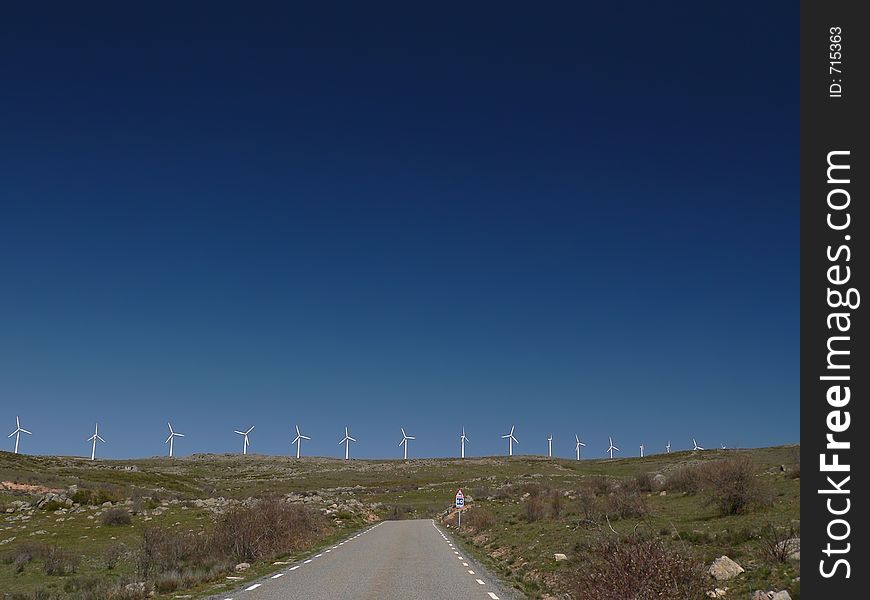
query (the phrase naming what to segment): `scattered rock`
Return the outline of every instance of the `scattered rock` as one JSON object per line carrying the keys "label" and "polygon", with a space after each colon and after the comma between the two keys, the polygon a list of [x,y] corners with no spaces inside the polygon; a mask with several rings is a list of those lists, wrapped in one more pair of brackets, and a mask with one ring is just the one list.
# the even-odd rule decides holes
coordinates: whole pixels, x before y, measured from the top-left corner
{"label": "scattered rock", "polygon": [[728,588],[716,588],[713,590],[707,591],[706,594],[709,598],[722,598],[726,597]]}
{"label": "scattered rock", "polygon": [[144,594],[146,590],[146,582],[133,582],[127,584],[124,588],[125,592],[129,594]]}
{"label": "scattered rock", "polygon": [[719,581],[728,580],[744,572],[744,569],[737,563],[728,557],[724,555],[714,560],[709,570],[710,575]]}
{"label": "scattered rock", "polygon": [[244,571],[248,570],[251,566],[250,563],[244,562],[236,564],[235,567],[235,571]]}
{"label": "scattered rock", "polygon": [[561,553],[555,553],[554,555],[555,561],[559,562],[562,561],[567,561],[567,557],[565,554]]}
{"label": "scattered rock", "polygon": [[774,594],[771,599],[772,600],[791,600],[791,598],[788,592],[784,590]]}

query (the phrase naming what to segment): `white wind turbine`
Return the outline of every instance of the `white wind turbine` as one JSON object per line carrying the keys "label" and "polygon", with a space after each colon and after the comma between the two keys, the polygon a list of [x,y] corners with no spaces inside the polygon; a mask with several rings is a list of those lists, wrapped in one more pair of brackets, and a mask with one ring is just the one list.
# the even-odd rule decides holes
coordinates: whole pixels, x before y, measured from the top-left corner
{"label": "white wind turbine", "polygon": [[184,437],[184,434],[180,433],[174,431],[170,423],[168,421],[169,435],[165,442],[169,444],[169,457],[172,457],[173,455],[174,437]]}
{"label": "white wind turbine", "polygon": [[243,445],[243,455],[246,455],[249,444],[249,433],[256,427],[252,425],[249,429],[243,432],[243,431],[234,430],[234,433],[244,436]]}
{"label": "white wind turbine", "polygon": [[725,443],[723,441],[721,444],[721,449],[723,450],[727,449],[727,447]]}
{"label": "white wind turbine", "polygon": [[301,456],[301,440],[305,439],[306,440],[310,440],[311,438],[307,436],[301,434],[300,429],[297,424],[295,427],[297,434],[292,443],[297,445],[296,457],[298,460]]}
{"label": "white wind turbine", "polygon": [[416,439],[414,436],[407,436],[403,428],[401,428],[403,439],[399,442],[398,446],[404,446],[404,460],[408,460],[408,441]]}
{"label": "white wind turbine", "polygon": [[513,443],[519,443],[517,439],[513,435],[516,426],[512,425],[510,432],[506,435],[501,436],[502,439],[509,439],[509,456],[512,456],[512,447]]}
{"label": "white wind turbine", "polygon": [[547,439],[548,443],[548,457],[552,457],[552,442],[553,438],[552,434],[550,434]]}
{"label": "white wind turbine", "polygon": [[609,440],[609,447],[606,452],[609,452],[610,458],[611,459],[613,459],[613,452],[616,451],[620,451],[620,449],[613,444],[612,437],[610,437]]}
{"label": "white wind turbine", "polygon": [[576,458],[578,461],[581,459],[580,452],[581,452],[580,448],[586,446],[586,444],[582,442],[577,434],[575,434],[575,438],[576,442],[575,446],[576,454]]}
{"label": "white wind turbine", "polygon": [[465,459],[465,444],[469,439],[466,435],[464,427],[463,426],[462,431],[460,438],[461,446],[461,458]]}
{"label": "white wind turbine", "polygon": [[704,448],[698,444],[694,438],[693,439],[693,451],[705,450],[704,449]]}
{"label": "white wind turbine", "polygon": [[349,432],[347,426],[345,429],[345,435],[343,439],[339,443],[339,445],[344,444],[346,445],[345,454],[345,460],[349,460],[349,445],[351,441],[356,443],[356,439],[349,436]]}
{"label": "white wind turbine", "polygon": [[20,426],[20,420],[18,416],[16,416],[16,430],[9,434],[8,438],[15,436],[15,446],[14,453],[17,454],[19,450],[19,446],[20,434],[23,433],[29,435],[33,434]]}
{"label": "white wind turbine", "polygon": [[106,441],[99,435],[98,430],[98,422],[95,426],[95,430],[94,435],[87,439],[86,441],[92,441],[92,448],[91,461],[95,460],[96,448],[97,442],[98,440],[106,444]]}
{"label": "white wind turbine", "polygon": [[644,457],[644,451],[645,447],[643,443],[641,443],[639,447],[640,449],[640,456],[641,458]]}
{"label": "white wind turbine", "polygon": [[671,448],[671,444],[669,440],[666,446],[666,452],[669,453],[670,453]]}

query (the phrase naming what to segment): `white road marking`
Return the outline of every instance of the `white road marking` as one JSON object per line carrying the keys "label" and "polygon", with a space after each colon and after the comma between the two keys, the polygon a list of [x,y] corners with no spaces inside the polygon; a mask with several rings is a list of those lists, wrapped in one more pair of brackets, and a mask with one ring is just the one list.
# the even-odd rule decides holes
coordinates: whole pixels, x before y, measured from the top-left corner
{"label": "white road marking", "polygon": [[468,563],[463,562],[463,566],[467,567],[468,565],[469,567]]}
{"label": "white road marking", "polygon": [[499,600],[499,598],[496,594],[492,592],[488,592],[488,595],[494,600]]}
{"label": "white road marking", "polygon": [[305,560],[303,564],[308,564],[312,562],[312,559],[309,559]]}
{"label": "white road marking", "polygon": [[476,573],[472,570],[468,570],[468,573],[473,575]]}
{"label": "white road marking", "polygon": [[301,566],[299,565],[295,565],[288,570],[292,571],[297,569]]}
{"label": "white road marking", "polygon": [[322,554],[324,553],[316,554],[314,558],[318,558],[324,555]]}
{"label": "white road marking", "polygon": [[247,591],[251,591],[257,589],[257,588],[262,586],[262,584],[258,583],[252,585],[247,588],[244,589]]}
{"label": "white road marking", "polygon": [[463,557],[459,556],[457,556],[458,559],[462,561],[466,560]]}
{"label": "white road marking", "polygon": [[324,552],[326,553],[330,553],[332,550],[333,549],[328,549]]}
{"label": "white road marking", "polygon": [[272,576],[271,579],[277,579],[283,576],[285,574],[283,573],[279,573],[277,574]]}
{"label": "white road marking", "polygon": [[476,579],[476,582],[481,585],[485,585],[485,583],[484,581],[480,579]]}
{"label": "white road marking", "polygon": [[458,555],[460,553],[457,551],[453,551],[455,552],[453,553]]}

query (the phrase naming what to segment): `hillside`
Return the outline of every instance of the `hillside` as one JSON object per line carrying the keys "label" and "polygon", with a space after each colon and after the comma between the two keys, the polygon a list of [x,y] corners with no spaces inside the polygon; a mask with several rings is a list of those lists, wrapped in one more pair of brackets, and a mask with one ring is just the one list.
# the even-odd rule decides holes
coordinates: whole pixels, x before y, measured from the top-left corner
{"label": "hillside", "polygon": [[[577,593],[576,572],[590,542],[604,535],[631,534],[661,540],[665,546],[683,549],[704,565],[726,553],[747,571],[727,584],[709,584],[728,588],[726,598],[747,598],[753,590],[788,590],[793,598],[799,598],[799,559],[778,561],[764,551],[771,535],[794,535],[799,529],[799,464],[796,446],[761,449],[687,452],[628,459],[575,461],[532,456],[397,460],[351,460],[242,455],[194,455],[189,457],[91,461],[66,457],[38,457],[0,453],[0,557],[0,598],[84,598],[132,597],[153,582],[168,598],[182,590],[194,597],[220,591],[223,587],[268,571],[274,562],[305,554],[366,524],[383,518],[433,517],[455,527],[455,516],[447,513],[457,487],[465,489],[469,505],[460,535],[467,549],[532,598]],[[312,519],[305,542],[293,547],[277,546],[252,562],[250,569],[236,572],[230,562],[197,567],[196,574],[176,572],[145,581],[141,557],[143,532],[156,527],[201,537],[225,523],[228,512],[254,507],[255,498],[275,497],[309,509]],[[765,501],[725,515],[702,485],[696,489],[686,478],[693,470],[737,458],[748,459],[753,467],[752,481],[764,488]],[[48,575],[53,553],[69,558],[69,566]],[[127,586],[127,596],[109,596],[112,581]],[[112,509],[129,515],[120,523],[104,522]],[[566,554],[567,561],[554,561],[555,553]]]}

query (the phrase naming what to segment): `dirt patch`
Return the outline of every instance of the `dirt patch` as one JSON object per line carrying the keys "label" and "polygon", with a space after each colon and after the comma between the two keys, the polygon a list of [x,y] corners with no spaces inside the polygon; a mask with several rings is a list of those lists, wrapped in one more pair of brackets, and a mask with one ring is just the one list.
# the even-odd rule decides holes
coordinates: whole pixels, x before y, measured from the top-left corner
{"label": "dirt patch", "polygon": [[7,491],[18,492],[42,494],[47,493],[61,493],[66,491],[63,489],[51,488],[43,486],[19,483],[8,481],[2,481],[0,484],[0,488]]}

